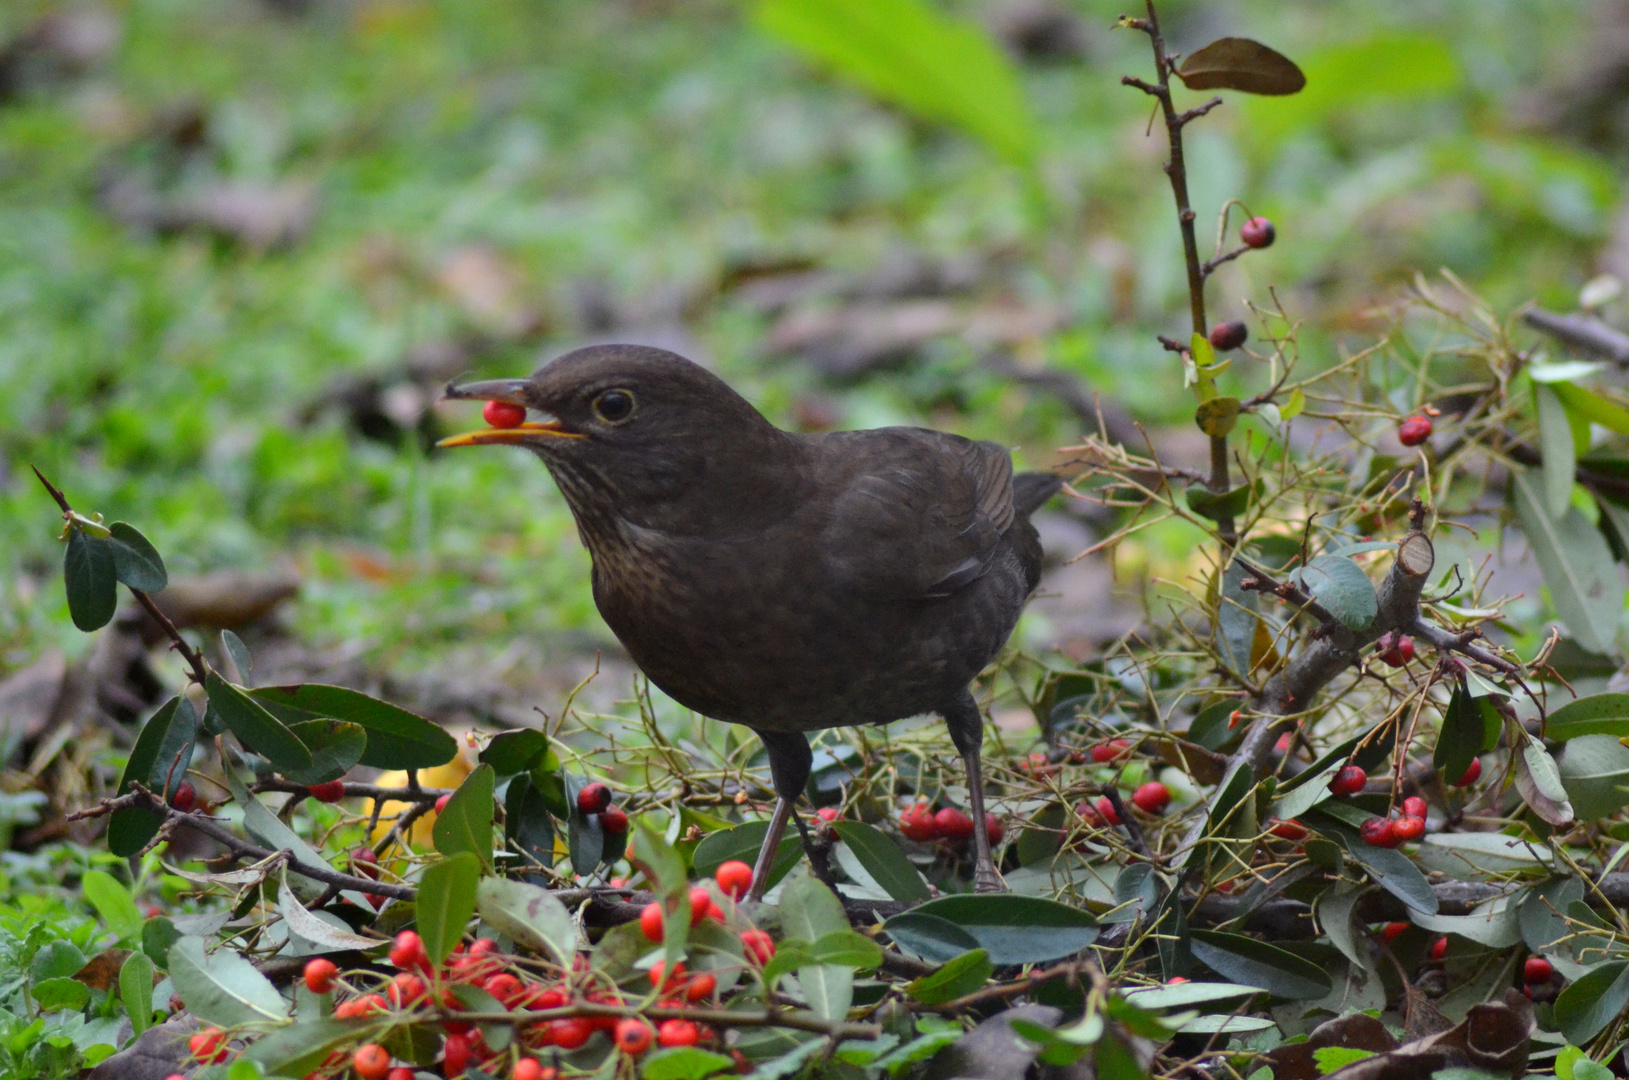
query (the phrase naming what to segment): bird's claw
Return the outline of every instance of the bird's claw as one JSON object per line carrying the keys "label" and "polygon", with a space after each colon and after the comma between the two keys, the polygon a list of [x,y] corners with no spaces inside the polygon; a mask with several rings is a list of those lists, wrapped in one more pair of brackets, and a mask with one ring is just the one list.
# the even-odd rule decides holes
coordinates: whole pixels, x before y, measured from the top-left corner
{"label": "bird's claw", "polygon": [[986,894],[992,893],[996,894],[1007,893],[1009,889],[997,873],[992,869],[987,871],[979,871],[975,873],[974,889],[975,893]]}

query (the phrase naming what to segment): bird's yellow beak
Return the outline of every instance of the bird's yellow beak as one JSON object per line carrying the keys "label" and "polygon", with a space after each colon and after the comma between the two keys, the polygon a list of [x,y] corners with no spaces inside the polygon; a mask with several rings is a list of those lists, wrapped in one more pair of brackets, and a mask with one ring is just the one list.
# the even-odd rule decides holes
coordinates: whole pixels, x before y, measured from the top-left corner
{"label": "bird's yellow beak", "polygon": [[[545,440],[586,438],[582,434],[565,431],[558,420],[524,422],[514,427],[490,427],[454,435],[438,441],[437,446],[443,448],[483,445],[527,445]],[[527,405],[521,393],[525,385],[524,380],[505,379],[478,381],[460,386],[449,384],[443,392],[442,400],[478,400],[502,402],[525,409]]]}

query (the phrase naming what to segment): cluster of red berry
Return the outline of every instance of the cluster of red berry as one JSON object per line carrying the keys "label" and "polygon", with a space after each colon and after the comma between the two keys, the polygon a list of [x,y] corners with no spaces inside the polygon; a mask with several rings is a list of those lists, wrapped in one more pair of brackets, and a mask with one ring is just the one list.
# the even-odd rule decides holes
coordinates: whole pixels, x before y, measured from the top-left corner
{"label": "cluster of red berry", "polygon": [[[1131,803],[1145,813],[1156,815],[1162,813],[1172,800],[1172,793],[1167,785],[1158,781],[1149,781],[1138,787],[1131,796]],[[1075,810],[1090,825],[1096,828],[1121,825],[1122,821],[1111,799],[1105,795],[1094,800],[1080,803]]]}
{"label": "cluster of red berry", "polygon": [[[975,834],[975,824],[972,818],[960,809],[948,807],[935,811],[926,801],[913,804],[901,813],[898,822],[901,833],[910,840],[919,843],[929,843],[939,839],[954,847],[963,847]],[[999,844],[1004,836],[1004,825],[994,813],[986,813],[985,818],[988,835],[992,846]]]}

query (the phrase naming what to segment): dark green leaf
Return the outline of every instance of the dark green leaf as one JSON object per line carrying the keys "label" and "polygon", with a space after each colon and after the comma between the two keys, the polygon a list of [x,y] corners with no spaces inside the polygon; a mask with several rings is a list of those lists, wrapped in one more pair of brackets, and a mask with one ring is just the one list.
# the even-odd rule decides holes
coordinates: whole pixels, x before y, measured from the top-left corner
{"label": "dark green leaf", "polygon": [[[1259,596],[1257,592],[1243,590],[1241,583],[1250,575],[1239,562],[1233,561],[1224,570],[1215,621],[1217,631],[1213,641],[1225,665],[1237,674],[1246,675],[1253,669],[1252,656],[1259,619]],[[1237,703],[1225,701],[1221,705],[1229,706],[1226,715],[1230,716]],[[1228,732],[1224,725],[1222,732]]]}
{"label": "dark green leaf", "polygon": [[463,935],[476,908],[477,890],[483,867],[476,855],[463,850],[431,864],[424,871],[419,884],[415,907],[417,929],[423,940],[425,950],[433,964],[439,965],[447,958]]}
{"label": "dark green leaf", "polygon": [[704,1080],[722,1071],[734,1069],[734,1060],[724,1055],[694,1047],[667,1047],[652,1054],[644,1060],[641,1075],[645,1080]]}
{"label": "dark green leaf", "polygon": [[909,909],[885,921],[884,928],[898,944],[931,962],[948,962],[974,951],[984,951],[972,934],[947,919]]}
{"label": "dark green leaf", "polygon": [[1480,708],[1461,688],[1456,687],[1445,712],[1442,729],[1433,755],[1433,764],[1443,777],[1452,780],[1463,776],[1473,759],[1483,751],[1484,723]]}
{"label": "dark green leaf", "polygon": [[[828,887],[813,878],[801,877],[790,882],[782,892],[780,911],[782,927],[789,938],[815,943],[835,931],[850,932],[847,918],[841,903]],[[828,1020],[838,1020],[847,1016],[853,997],[854,970],[851,966],[815,961],[798,967],[798,979],[811,1011]]]}
{"label": "dark green leaf", "polygon": [[1540,443],[1542,455],[1541,472],[1544,482],[1544,507],[1551,519],[1559,519],[1568,509],[1575,480],[1576,451],[1566,411],[1553,389],[1543,384],[1535,384],[1533,390],[1540,431]]}
{"label": "dark green leaf", "polygon": [[1021,830],[1014,845],[1019,865],[1025,867],[1052,860],[1062,847],[1064,826],[1068,813],[1067,807],[1059,803],[1051,803],[1034,815],[1030,825]]}
{"label": "dark green leaf", "polygon": [[210,671],[205,686],[210,702],[229,730],[239,738],[246,747],[266,758],[280,771],[297,771],[311,769],[312,758],[309,750],[292,731],[253,698]]}
{"label": "dark green leaf", "polygon": [[1516,473],[1512,479],[1514,501],[1519,521],[1538,562],[1558,614],[1579,645],[1592,653],[1614,653],[1619,619],[1623,610],[1625,593],[1620,574],[1605,539],[1576,507],[1570,507],[1558,520],[1549,517],[1530,470]]}
{"label": "dark green leaf", "polygon": [[295,723],[289,729],[311,751],[312,763],[311,768],[283,770],[284,777],[297,783],[312,785],[340,778],[356,766],[364,754],[367,742],[367,731],[358,724],[329,719],[319,719]]}
{"label": "dark green leaf", "polygon": [[152,1023],[153,1013],[152,998],[155,970],[154,964],[144,952],[135,951],[130,953],[121,967],[119,975],[120,998],[132,1026],[132,1035],[138,1037]]}
{"label": "dark green leaf", "polygon": [[1629,737],[1629,693],[1604,693],[1574,700],[1550,712],[1543,733],[1546,738],[1563,741],[1587,735],[1604,734],[1618,738]]}
{"label": "dark green leaf", "polygon": [[495,775],[491,766],[483,764],[474,769],[454,793],[436,819],[431,830],[435,849],[448,857],[467,851],[477,859],[483,872],[491,873],[494,867],[492,858]]}
{"label": "dark green leaf", "polygon": [[159,916],[147,919],[142,928],[141,943],[142,951],[161,969],[166,967],[169,949],[183,936],[170,919]]}
{"label": "dark green leaf", "polygon": [[1522,900],[1519,911],[1519,924],[1523,940],[1530,950],[1536,953],[1548,952],[1572,932],[1564,916],[1570,905],[1583,900],[1585,890],[1583,882],[1574,877],[1553,879],[1531,889]]}
{"label": "dark green leaf", "polygon": [[70,614],[76,627],[88,633],[104,626],[113,618],[117,603],[117,574],[112,544],[108,540],[87,536],[75,527],[69,531],[64,563],[64,577]]}
{"label": "dark green leaf", "polygon": [[897,844],[871,825],[855,820],[839,820],[831,826],[872,878],[895,900],[903,902],[925,901],[932,895],[925,881]]}
{"label": "dark green leaf", "polygon": [[[177,697],[163,704],[144,725],[131,751],[117,790],[125,795],[137,781],[169,798],[183,780],[195,747],[197,718],[190,701]],[[122,858],[137,854],[155,836],[163,821],[163,815],[145,808],[126,808],[114,812],[110,819],[107,837],[109,850]]]}
{"label": "dark green leaf", "polygon": [[1352,559],[1342,556],[1320,555],[1312,559],[1292,576],[1329,614],[1350,630],[1359,631],[1369,627],[1378,611],[1378,600],[1373,586],[1366,573]]}
{"label": "dark green leaf", "polygon": [[1099,1080],[1147,1080],[1147,1072],[1140,1063],[1136,1055],[1117,1037],[1111,1034],[1099,1040],[1096,1046],[1094,1057],[1095,1073]]}
{"label": "dark green leaf", "polygon": [[1439,908],[1436,895],[1414,861],[1400,851],[1370,846],[1348,830],[1338,832],[1351,858],[1368,871],[1378,884],[1413,909],[1434,915]]}
{"label": "dark green leaf", "polygon": [[459,752],[456,739],[431,721],[393,705],[347,688],[318,684],[259,688],[252,695],[287,723],[327,717],[358,724],[367,730],[367,746],[359,764],[382,769],[423,769],[446,764]]}
{"label": "dark green leaf", "polygon": [[534,787],[529,776],[519,775],[510,781],[505,798],[505,836],[508,843],[545,867],[554,865],[555,832],[553,822],[542,797]]}
{"label": "dark green leaf", "polygon": [[[951,923],[973,937],[976,947],[985,948],[994,964],[1037,963],[1073,954],[1095,941],[1099,924],[1087,911],[1043,898],[1017,895],[964,894],[944,897],[920,905],[903,915],[931,916]],[[883,924],[892,934],[902,916],[896,916]],[[965,945],[954,952],[967,951]]]}
{"label": "dark green leaf", "polygon": [[1521,742],[1519,752],[1514,755],[1515,766],[1514,785],[1524,801],[1540,818],[1552,825],[1560,826],[1570,823],[1576,816],[1561,777],[1559,767],[1541,741],[1525,732],[1518,732]]}
{"label": "dark green leaf", "polygon": [[531,729],[517,729],[501,733],[493,738],[479,755],[479,761],[492,766],[499,777],[509,776],[529,770],[549,748],[548,738],[543,732]]}
{"label": "dark green leaf", "polygon": [[249,686],[253,663],[249,649],[237,634],[230,630],[221,630],[220,637],[222,647],[231,660],[237,672],[239,685]]}
{"label": "dark green leaf", "polygon": [[546,890],[537,886],[496,877],[483,877],[476,893],[478,908],[484,921],[495,930],[533,951],[552,953],[556,963],[569,966],[576,952],[577,931],[571,914],[562,903]]}
{"label": "dark green leaf", "polygon": [[605,836],[598,815],[586,815],[574,808],[568,820],[567,844],[574,872],[581,874],[590,874],[604,860]]}
{"label": "dark green leaf", "polygon": [[1559,753],[1557,764],[1562,785],[1578,819],[1585,821],[1599,820],[1615,814],[1629,804],[1629,748],[1612,736],[1603,734],[1578,737],[1568,742]]}
{"label": "dark green leaf", "polygon": [[1234,983],[1259,987],[1279,997],[1306,999],[1321,998],[1329,993],[1332,985],[1328,973],[1310,961],[1264,942],[1240,935],[1208,930],[1190,929],[1190,947],[1195,958]]}
{"label": "dark green leaf", "polygon": [[1570,1043],[1577,1045],[1585,1044],[1621,1014],[1629,1002],[1629,961],[1618,960],[1598,964],[1562,991],[1554,1003],[1555,1021]]}
{"label": "dark green leaf", "polygon": [[1116,877],[1114,889],[1116,908],[1112,917],[1105,915],[1104,922],[1126,922],[1144,919],[1153,912],[1160,899],[1160,886],[1151,864],[1144,862],[1127,864]]}
{"label": "dark green leaf", "polygon": [[[768,829],[768,821],[748,822],[734,829],[713,832],[703,839],[693,852],[692,863],[697,875],[712,876],[725,861],[738,860],[753,866]],[[797,836],[783,838],[771,868],[769,879],[770,887],[782,879],[802,858],[801,842]]]}
{"label": "dark green leaf", "polygon": [[1190,510],[1195,514],[1211,520],[1219,520],[1242,515],[1251,504],[1264,496],[1266,488],[1265,481],[1258,480],[1251,484],[1246,484],[1221,493],[1213,493],[1202,483],[1189,484],[1184,493]]}
{"label": "dark green leaf", "polygon": [[118,521],[109,526],[112,537],[108,542],[111,548],[117,579],[130,588],[150,593],[160,592],[167,587],[167,573],[160,555],[143,534],[126,522]]}
{"label": "dark green leaf", "polygon": [[938,969],[907,984],[904,990],[914,998],[926,1005],[940,1005],[981,989],[995,968],[986,950],[981,948],[968,951],[950,960]]}
{"label": "dark green leaf", "polygon": [[[1238,710],[1240,702],[1235,699],[1223,699],[1204,708],[1193,719],[1186,735],[1187,740],[1206,749],[1216,751],[1242,735],[1245,729],[1243,724],[1230,728],[1229,723],[1232,713]],[[1254,614],[1251,618],[1251,632],[1254,632]],[[1224,633],[1228,629],[1224,623]],[[1256,594],[1244,594],[1251,597]]]}

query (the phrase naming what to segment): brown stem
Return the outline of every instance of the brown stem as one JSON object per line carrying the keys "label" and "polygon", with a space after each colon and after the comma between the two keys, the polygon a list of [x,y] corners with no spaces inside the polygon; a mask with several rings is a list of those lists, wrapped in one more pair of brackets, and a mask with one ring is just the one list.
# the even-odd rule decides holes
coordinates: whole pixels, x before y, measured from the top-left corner
{"label": "brown stem", "polygon": [[520,1024],[573,1017],[643,1017],[654,1020],[679,1019],[721,1027],[781,1027],[812,1032],[836,1039],[876,1039],[882,1031],[878,1025],[840,1021],[829,1021],[810,1013],[771,1011],[752,1013],[730,1010],[662,1007],[638,1008],[588,1002],[580,1002],[563,1008],[543,1010],[520,1010],[512,1012],[448,1012],[443,1015],[450,1019],[472,1022],[499,1022]]}
{"label": "brown stem", "polygon": [[[344,782],[344,792],[347,797],[362,797],[382,801],[388,800],[393,801],[434,804],[442,795],[451,794],[453,789],[443,789],[383,787],[364,783]],[[257,792],[274,792],[301,795],[308,794],[310,786],[280,778],[267,778],[257,782],[250,790]]]}

